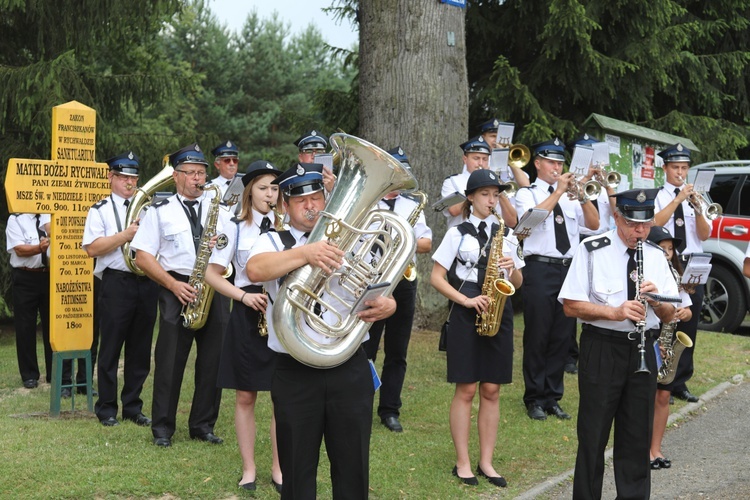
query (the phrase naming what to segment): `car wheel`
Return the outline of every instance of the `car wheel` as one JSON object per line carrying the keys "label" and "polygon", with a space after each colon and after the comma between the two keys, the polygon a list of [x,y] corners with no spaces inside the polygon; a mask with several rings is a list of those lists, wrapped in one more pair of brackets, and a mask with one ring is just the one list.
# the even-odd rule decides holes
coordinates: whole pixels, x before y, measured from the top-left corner
{"label": "car wheel", "polygon": [[701,314],[698,327],[705,330],[716,331],[735,332],[745,318],[746,308],[744,297],[740,283],[734,275],[724,267],[716,265],[712,269],[705,286],[705,292]]}

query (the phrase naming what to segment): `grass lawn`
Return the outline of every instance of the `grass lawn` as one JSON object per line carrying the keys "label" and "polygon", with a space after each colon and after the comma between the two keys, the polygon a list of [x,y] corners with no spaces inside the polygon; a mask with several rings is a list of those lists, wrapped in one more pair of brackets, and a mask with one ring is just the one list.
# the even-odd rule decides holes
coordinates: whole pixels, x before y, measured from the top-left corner
{"label": "grass lawn", "polygon": [[[192,382],[191,357],[178,412],[178,429],[170,449],[160,449],[151,444],[151,430],[127,422],[111,429],[100,426],[94,415],[86,411],[85,397],[76,397],[76,411],[72,413],[70,400],[63,400],[63,414],[57,420],[49,417],[49,384],[32,390],[23,389],[18,375],[12,326],[3,324],[0,336],[0,447],[3,457],[0,467],[0,496],[7,498],[226,498],[244,495],[236,486],[242,470],[233,426],[234,392],[225,390],[216,431],[226,442],[220,446],[189,440],[187,428]],[[437,331],[415,331],[411,341],[401,420],[405,430],[402,434],[388,432],[375,415],[371,442],[370,497],[376,499],[417,498],[446,499],[495,493],[499,490],[483,480],[478,487],[462,486],[450,473],[455,461],[448,425],[448,411],[454,387],[445,382],[445,355],[437,351]],[[512,497],[545,480],[573,467],[577,444],[575,418],[566,422],[551,418],[541,423],[527,418],[522,402],[523,386],[521,367],[523,317],[517,314],[514,362],[514,383],[501,388],[500,405],[501,419],[494,467],[507,478],[510,486],[502,491],[502,497]],[[698,333],[695,374],[689,388],[697,395],[749,368],[750,337],[703,332]],[[256,450],[259,486],[254,498],[279,498],[270,484],[269,395],[263,392],[257,402],[258,434]],[[578,413],[578,393],[575,375],[565,375],[566,391],[561,406],[575,417]],[[328,464],[323,452],[319,471],[318,498],[331,498]],[[144,389],[145,413],[150,416],[152,381],[149,377]],[[471,445],[472,459],[478,459],[477,435],[473,432]],[[685,404],[678,401],[674,410]]]}

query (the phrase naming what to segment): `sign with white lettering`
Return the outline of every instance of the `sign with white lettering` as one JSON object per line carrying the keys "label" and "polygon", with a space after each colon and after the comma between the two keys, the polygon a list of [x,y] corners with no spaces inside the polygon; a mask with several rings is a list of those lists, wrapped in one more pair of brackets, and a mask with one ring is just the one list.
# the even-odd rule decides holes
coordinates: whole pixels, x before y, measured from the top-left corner
{"label": "sign with white lettering", "polygon": [[92,204],[110,194],[107,163],[95,163],[96,110],[74,101],[52,108],[52,160],[10,159],[7,170],[5,188],[9,211],[13,213],[51,213],[50,246],[50,340],[53,351],[89,350],[93,339],[93,261],[82,248],[82,239],[87,213]]}

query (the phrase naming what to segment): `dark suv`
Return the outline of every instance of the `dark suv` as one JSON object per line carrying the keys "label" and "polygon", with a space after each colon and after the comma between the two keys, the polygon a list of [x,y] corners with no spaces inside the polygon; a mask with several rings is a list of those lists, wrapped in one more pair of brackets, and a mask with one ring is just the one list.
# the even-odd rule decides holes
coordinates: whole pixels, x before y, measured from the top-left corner
{"label": "dark suv", "polygon": [[750,160],[738,160],[703,163],[692,167],[688,176],[689,183],[694,178],[696,169],[713,167],[716,171],[709,194],[711,200],[721,205],[724,214],[714,220],[710,237],[702,243],[704,251],[712,253],[712,269],[706,285],[706,291],[699,325],[699,329],[730,332],[735,332],[742,322],[750,306],[750,280],[743,276],[742,271],[745,253],[750,241]]}

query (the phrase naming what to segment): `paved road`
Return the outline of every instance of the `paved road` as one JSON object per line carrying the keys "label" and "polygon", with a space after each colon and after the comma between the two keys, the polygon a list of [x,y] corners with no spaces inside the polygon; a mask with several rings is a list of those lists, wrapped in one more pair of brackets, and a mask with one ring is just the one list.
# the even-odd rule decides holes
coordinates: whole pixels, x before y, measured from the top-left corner
{"label": "paved road", "polygon": [[[652,471],[652,499],[746,499],[750,498],[750,403],[750,371],[743,380],[742,376],[735,377],[735,384],[724,383],[707,392],[699,403],[687,405],[677,414],[669,418],[678,420],[678,427],[670,427],[664,439],[663,451],[672,461],[672,468]],[[572,499],[572,471],[562,475],[525,493],[517,498],[528,499]],[[607,451],[608,464],[605,473],[602,499],[612,499],[616,497],[611,458],[611,449]]]}

